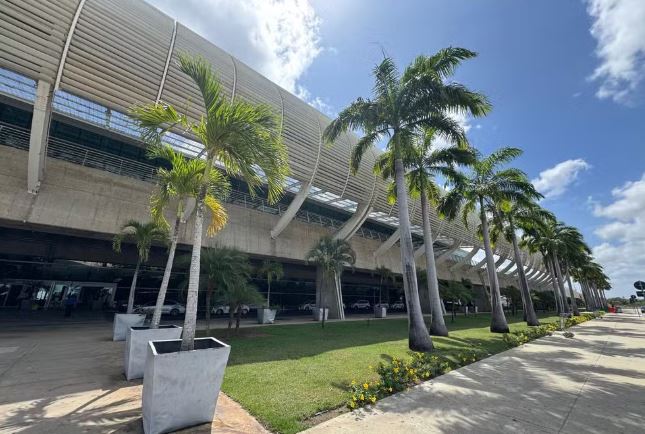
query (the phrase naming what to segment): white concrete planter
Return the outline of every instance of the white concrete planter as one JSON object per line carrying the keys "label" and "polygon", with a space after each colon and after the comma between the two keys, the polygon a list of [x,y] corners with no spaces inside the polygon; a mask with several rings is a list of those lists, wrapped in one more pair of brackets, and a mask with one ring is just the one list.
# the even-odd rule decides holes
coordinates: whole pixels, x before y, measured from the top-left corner
{"label": "white concrete planter", "polygon": [[191,426],[211,422],[214,416],[219,393],[230,351],[230,346],[211,337],[195,339],[195,351],[179,351],[182,340],[151,341],[148,345],[148,355],[146,361],[143,385],[142,404],[144,433],[149,434],[165,433]]}
{"label": "white concrete planter", "polygon": [[272,324],[274,323],[277,311],[276,309],[264,308],[261,308],[257,309],[257,315],[258,323],[261,324]]}
{"label": "white concrete planter", "polygon": [[324,310],[324,320],[327,321],[329,312],[329,308],[314,308],[312,311],[314,320],[317,321],[321,321],[322,319],[322,313]]}
{"label": "white concrete planter", "polygon": [[127,380],[142,378],[144,374],[145,364],[148,352],[148,342],[153,341],[178,339],[181,337],[182,327],[171,325],[162,325],[156,329],[148,327],[131,327],[128,331],[126,338],[126,344],[124,354],[124,359],[125,375]]}
{"label": "white concrete planter", "polygon": [[126,338],[128,330],[132,327],[136,327],[143,326],[146,316],[145,314],[118,314],[118,313],[114,315],[113,333],[113,341],[124,341]]}
{"label": "white concrete planter", "polygon": [[385,307],[376,307],[375,306],[374,311],[375,318],[386,318],[387,314],[387,308]]}

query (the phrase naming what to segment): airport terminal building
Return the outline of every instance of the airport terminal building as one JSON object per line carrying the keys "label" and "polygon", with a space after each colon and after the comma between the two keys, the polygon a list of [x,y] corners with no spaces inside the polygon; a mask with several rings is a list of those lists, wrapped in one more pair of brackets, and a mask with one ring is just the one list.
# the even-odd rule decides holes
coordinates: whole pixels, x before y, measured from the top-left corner
{"label": "airport terminal building", "polygon": [[[357,175],[350,174],[349,153],[357,138],[347,133],[332,146],[324,145],[321,133],[331,120],[211,43],[142,0],[27,0],[0,3],[0,226],[0,308],[56,309],[69,291],[76,291],[82,308],[95,311],[126,298],[136,259],[136,252],[126,245],[121,255],[112,251],[111,239],[127,219],[149,220],[149,195],[155,187],[155,170],[162,162],[148,159],[137,126],[126,114],[134,104],[162,101],[184,108],[193,120],[201,116],[201,97],[193,83],[179,71],[175,61],[179,52],[199,55],[211,62],[221,81],[227,97],[270,105],[279,117],[282,137],[288,148],[291,173],[282,200],[275,205],[249,194],[244,181],[233,179],[233,191],[226,204],[230,221],[224,230],[203,244],[233,246],[248,253],[253,261],[271,258],[285,265],[285,276],[271,299],[288,308],[314,299],[315,268],[302,259],[322,235],[333,234],[349,241],[357,254],[356,268],[343,274],[343,290],[346,303],[365,298],[374,300],[378,278],[373,271],[381,265],[400,273],[397,208],[386,200],[386,182],[370,171],[376,154],[366,156]],[[445,221],[431,214],[438,274],[444,280],[468,279],[479,289],[487,284],[481,242],[475,233],[477,223],[466,226],[460,221]],[[138,303],[156,297],[165,262],[165,248],[155,247],[140,279]],[[519,285],[511,246],[501,241],[496,246],[496,263],[501,285]],[[532,289],[538,290],[550,284],[539,257],[524,252],[524,264]],[[201,158],[203,146],[191,137],[175,132],[168,137],[169,144],[192,158]],[[424,267],[420,203],[411,201],[412,228],[419,267]],[[180,297],[184,272],[178,267],[171,281],[172,297]],[[189,224],[180,237],[179,255],[190,250],[191,228]],[[394,284],[389,290],[392,298],[400,297],[400,290]],[[486,298],[482,290],[482,309]]]}

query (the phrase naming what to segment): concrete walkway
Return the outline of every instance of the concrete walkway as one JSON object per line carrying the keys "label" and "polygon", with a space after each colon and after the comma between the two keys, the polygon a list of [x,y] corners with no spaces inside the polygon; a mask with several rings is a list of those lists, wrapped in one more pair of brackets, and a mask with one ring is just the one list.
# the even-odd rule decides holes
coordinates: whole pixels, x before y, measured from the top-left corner
{"label": "concrete walkway", "polygon": [[[124,342],[111,342],[112,330],[109,322],[91,324],[41,327],[13,325],[9,327],[0,327],[0,433],[48,434],[103,433],[142,433],[141,412],[141,380],[126,382],[123,375],[123,358]],[[186,433],[266,433],[263,427],[237,404],[224,395],[220,394],[214,423],[182,431]]]}
{"label": "concrete walkway", "polygon": [[452,372],[400,394],[384,399],[371,409],[364,409],[337,417],[308,430],[309,434],[332,433],[585,433],[645,433],[645,319],[633,314],[611,314],[600,320],[594,320],[571,329],[576,337],[568,340],[560,334],[541,339]]}

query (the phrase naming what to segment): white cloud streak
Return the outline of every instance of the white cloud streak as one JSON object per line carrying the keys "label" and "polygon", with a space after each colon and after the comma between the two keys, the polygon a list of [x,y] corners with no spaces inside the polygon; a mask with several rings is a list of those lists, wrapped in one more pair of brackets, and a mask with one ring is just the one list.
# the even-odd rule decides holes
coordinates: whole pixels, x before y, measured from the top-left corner
{"label": "white cloud streak", "polygon": [[298,83],[303,75],[322,51],[320,36],[320,19],[308,0],[249,0],[245,1],[231,0],[146,0],[151,4],[249,65],[274,82],[316,107],[327,109],[322,99],[314,97]]}
{"label": "white cloud streak", "polygon": [[591,28],[591,34],[597,41],[596,55],[601,62],[589,79],[601,81],[595,96],[601,99],[610,98],[616,102],[625,103],[630,102],[630,96],[638,87],[642,80],[645,73],[645,1],[641,0],[587,0],[587,10],[593,21]]}
{"label": "white cloud streak", "polygon": [[603,242],[593,248],[594,255],[600,264],[604,266],[606,272],[611,279],[612,286],[621,295],[634,294],[633,282],[637,280],[645,280],[645,172],[639,180],[630,182],[612,190],[613,201],[604,206],[596,202],[593,203],[593,212],[596,217],[606,218],[608,222],[598,227],[594,232]]}
{"label": "white cloud streak", "polygon": [[591,167],[584,159],[572,159],[561,162],[552,167],[541,172],[538,177],[532,180],[533,185],[539,191],[548,199],[557,197],[565,193],[570,186],[576,181],[580,172],[590,169]]}

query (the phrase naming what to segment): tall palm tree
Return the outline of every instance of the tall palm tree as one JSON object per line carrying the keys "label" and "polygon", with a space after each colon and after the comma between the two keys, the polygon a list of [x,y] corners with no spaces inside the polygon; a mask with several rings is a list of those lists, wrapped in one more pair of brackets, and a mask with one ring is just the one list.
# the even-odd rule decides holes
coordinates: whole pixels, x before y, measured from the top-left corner
{"label": "tall palm tree", "polygon": [[[160,134],[172,128],[183,128],[195,136],[204,146],[206,166],[196,200],[191,261],[189,277],[186,312],[181,347],[182,351],[194,349],[194,341],[196,321],[204,211],[206,202],[212,202],[207,195],[211,171],[218,162],[226,175],[243,178],[249,187],[251,194],[257,194],[263,184],[267,184],[269,202],[276,202],[283,192],[284,182],[288,173],[287,150],[280,137],[277,117],[268,106],[251,104],[240,100],[231,101],[223,92],[219,81],[205,59],[181,54],[179,58],[178,68],[191,79],[199,89],[202,96],[205,114],[197,121],[191,121],[173,107],[160,102],[138,107],[133,110],[142,129],[144,138],[154,142]],[[207,235],[214,235],[218,227],[210,225],[207,230]]]}
{"label": "tall palm tree", "polygon": [[586,256],[591,254],[591,250],[585,242],[582,233],[576,228],[571,226],[561,225],[556,226],[556,232],[562,243],[561,251],[559,253],[559,258],[558,262],[562,265],[563,280],[567,280],[571,300],[573,315],[579,315],[579,311],[574,292],[569,275],[569,264],[572,259],[578,256]]}
{"label": "tall palm tree", "polygon": [[448,113],[461,113],[482,116],[488,113],[491,107],[484,95],[469,90],[461,84],[447,81],[462,61],[477,56],[474,52],[461,48],[451,48],[443,49],[431,56],[420,55],[401,74],[392,59],[386,57],[373,71],[375,82],[371,99],[358,98],[340,113],[324,131],[324,137],[329,143],[349,129],[359,129],[365,134],[353,148],[350,163],[354,173],[358,170],[363,156],[381,140],[386,140],[386,149],[392,153],[398,205],[402,269],[405,295],[408,306],[409,330],[409,348],[416,351],[428,351],[432,349],[432,342],[423,319],[419,298],[409,216],[408,200],[404,178],[405,170],[404,161],[406,156],[414,146],[414,135],[422,128],[435,129],[435,134],[459,143],[466,142],[464,130]]}
{"label": "tall palm tree", "polygon": [[514,252],[514,259],[520,283],[520,293],[528,326],[539,326],[539,321],[535,312],[530,291],[518,242],[516,230],[518,229],[527,230],[537,225],[543,224],[546,219],[554,219],[553,214],[536,204],[531,199],[536,199],[542,197],[539,193],[536,198],[528,198],[527,202],[525,200],[513,202],[503,200],[495,204],[490,210],[494,217],[492,222],[491,235],[492,242],[495,242],[500,235],[512,244]]}
{"label": "tall palm tree", "polygon": [[[427,278],[426,280],[431,316],[430,335],[448,336],[448,331],[443,317],[434,252],[429,213],[429,202],[436,204],[441,195],[441,191],[435,180],[435,176],[439,175],[449,179],[454,172],[455,165],[466,165],[475,161],[475,153],[462,142],[454,146],[443,148],[433,149],[433,142],[435,138],[435,129],[421,129],[414,140],[414,146],[405,156],[403,163],[406,171],[405,178],[407,189],[411,197],[421,199],[421,205]],[[388,150],[377,158],[376,167],[377,172],[387,179],[394,176],[394,156],[392,150]],[[389,199],[393,204],[396,200],[396,190],[391,183]]]}
{"label": "tall palm tree", "polygon": [[[212,294],[218,294],[222,299],[226,298],[224,295],[240,281],[248,282],[251,272],[251,266],[248,260],[248,256],[240,250],[228,247],[219,246],[217,247],[207,248],[203,249],[200,258],[200,270],[205,281],[205,299],[206,311],[205,315],[206,319],[207,331],[210,331],[210,324],[212,304]],[[229,329],[236,309],[229,309]],[[183,262],[189,262],[190,257],[186,256]]]}
{"label": "tall palm tree", "polygon": [[[356,255],[350,244],[346,240],[336,239],[330,236],[323,236],[311,249],[305,257],[306,261],[316,264],[320,268],[321,273],[318,285],[318,296],[317,307],[320,309],[325,309],[327,305],[327,292],[332,296],[332,306],[330,310],[330,317],[337,317],[340,319],[344,319],[341,279],[341,275],[345,267],[353,266],[356,259]],[[324,328],[324,310],[322,310],[322,323]]]}
{"label": "tall palm tree", "polygon": [[264,260],[259,270],[259,274],[266,277],[267,283],[267,291],[266,306],[270,308],[270,302],[271,284],[273,280],[279,280],[283,278],[284,274],[284,270],[282,264],[274,261]]}
{"label": "tall palm tree", "polygon": [[[171,164],[171,169],[160,167],[157,171],[157,188],[150,198],[152,219],[164,228],[169,226],[164,214],[165,209],[174,204],[174,220],[171,231],[169,253],[151,323],[151,328],[159,328],[162,310],[172,270],[181,224],[187,219],[185,213],[188,200],[197,198],[207,162],[201,159],[189,159],[169,146],[154,142],[148,149],[148,158],[159,158],[165,160]],[[211,170],[209,174],[210,178],[205,202],[211,213],[211,220],[209,226],[218,231],[225,226],[227,219],[226,211],[219,200],[224,200],[230,190],[230,181],[218,170]]]}
{"label": "tall palm tree", "polygon": [[453,187],[441,200],[439,207],[440,213],[450,219],[454,219],[460,211],[465,224],[468,225],[468,215],[478,208],[484,245],[489,283],[491,290],[491,304],[492,310],[490,331],[495,332],[505,333],[509,330],[501,302],[500,289],[490,237],[488,209],[503,201],[516,202],[527,201],[539,195],[522,171],[514,168],[501,169],[500,166],[509,162],[521,155],[522,151],[516,148],[501,148],[486,157],[479,157],[468,172],[454,175],[450,180]]}
{"label": "tall palm tree", "polygon": [[139,272],[141,264],[147,262],[151,246],[155,242],[166,243],[168,238],[167,230],[160,226],[155,221],[144,223],[134,220],[130,220],[121,226],[120,231],[113,239],[113,249],[117,252],[121,252],[121,246],[124,241],[128,242],[132,242],[136,245],[137,253],[137,262],[131,285],[128,299],[127,312],[129,314],[133,312],[135,291]]}

